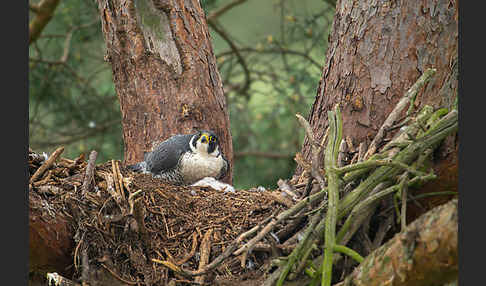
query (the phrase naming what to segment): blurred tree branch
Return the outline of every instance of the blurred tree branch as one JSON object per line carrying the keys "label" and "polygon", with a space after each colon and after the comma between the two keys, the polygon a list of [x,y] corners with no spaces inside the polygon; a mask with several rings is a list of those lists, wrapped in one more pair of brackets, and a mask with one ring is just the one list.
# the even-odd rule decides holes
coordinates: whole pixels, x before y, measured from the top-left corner
{"label": "blurred tree branch", "polygon": [[65,37],[64,44],[63,53],[59,59],[54,61],[50,60],[45,60],[41,58],[43,57],[37,58],[29,58],[30,61],[35,62],[56,65],[63,65],[67,62],[71,46],[71,42],[72,38],[74,32],[80,29],[86,28],[95,24],[99,22],[99,21],[98,17],[97,19],[89,23],[72,27],[67,33],[66,35],[54,35],[57,37]]}
{"label": "blurred tree branch", "polygon": [[60,1],[58,0],[41,0],[38,4],[29,3],[29,9],[36,14],[34,18],[29,25],[29,45],[37,40],[39,36],[45,27],[49,22],[53,16],[54,12]]}
{"label": "blurred tree branch", "polygon": [[215,11],[211,12],[207,17],[207,21],[209,22],[212,21],[216,21],[218,17],[219,17],[228,11],[236,6],[241,4],[247,1],[248,0],[234,0],[226,5],[221,7]]}
{"label": "blurred tree branch", "polygon": [[242,94],[249,99],[248,90],[251,82],[249,69],[245,60],[240,53],[238,48],[235,43],[231,40],[229,35],[226,32],[216,20],[209,20],[208,18],[208,23],[211,28],[216,32],[226,41],[237,58],[238,61],[242,67],[244,72],[245,78],[243,87],[239,88],[238,92]]}

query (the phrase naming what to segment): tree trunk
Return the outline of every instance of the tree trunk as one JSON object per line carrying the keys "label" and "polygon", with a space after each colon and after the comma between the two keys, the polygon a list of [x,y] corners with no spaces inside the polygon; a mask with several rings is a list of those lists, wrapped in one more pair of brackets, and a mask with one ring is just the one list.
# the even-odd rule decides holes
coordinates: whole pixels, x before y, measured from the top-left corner
{"label": "tree trunk", "polygon": [[[356,148],[361,142],[370,143],[388,115],[406,91],[427,68],[436,68],[437,72],[430,82],[419,93],[415,102],[416,110],[427,103],[435,108],[444,107],[451,108],[455,105],[458,83],[458,23],[457,18],[458,14],[457,1],[442,0],[422,1],[354,1],[337,1],[333,27],[329,37],[329,45],[326,56],[326,62],[317,91],[316,99],[312,107],[309,119],[313,131],[319,142],[323,136],[327,127],[327,111],[332,109],[335,104],[340,103],[343,119],[343,138],[349,137]],[[436,158],[435,167],[441,191],[449,190],[457,191],[457,139],[449,137]],[[311,145],[306,137],[302,151],[304,158],[310,161]],[[296,175],[300,175],[303,171],[299,166],[296,170]],[[428,186],[437,189],[434,182]],[[387,138],[394,134],[388,133]]]}
{"label": "tree trunk", "polygon": [[[124,164],[130,164],[143,160],[143,153],[152,150],[153,144],[162,141],[175,134],[190,133],[197,129],[212,129],[220,139],[223,152],[229,161],[233,160],[232,140],[226,102],[223,92],[221,79],[216,65],[204,12],[197,0],[141,0],[137,1],[105,0],[97,0],[102,21],[102,29],[107,47],[106,59],[112,63],[113,78],[120,103],[122,115],[123,135],[125,145]],[[231,183],[232,173],[231,168],[224,181]]]}

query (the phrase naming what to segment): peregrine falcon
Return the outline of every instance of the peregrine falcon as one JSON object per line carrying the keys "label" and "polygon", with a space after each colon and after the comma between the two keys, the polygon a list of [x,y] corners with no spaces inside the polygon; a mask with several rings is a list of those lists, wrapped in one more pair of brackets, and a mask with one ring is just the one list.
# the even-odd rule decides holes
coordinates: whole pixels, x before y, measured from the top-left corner
{"label": "peregrine falcon", "polygon": [[145,153],[144,161],[126,167],[137,172],[147,173],[177,185],[189,185],[194,183],[205,177],[213,177],[218,180],[224,177],[229,169],[229,165],[227,160],[222,153],[220,149],[218,138],[215,133],[211,131],[202,130],[193,134],[179,135],[175,135],[164,141],[154,148],[151,152]]}

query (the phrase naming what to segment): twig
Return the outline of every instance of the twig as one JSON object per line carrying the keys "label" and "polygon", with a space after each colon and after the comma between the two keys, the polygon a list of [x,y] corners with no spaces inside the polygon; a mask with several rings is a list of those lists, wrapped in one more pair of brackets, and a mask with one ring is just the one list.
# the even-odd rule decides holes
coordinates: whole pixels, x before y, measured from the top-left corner
{"label": "twig", "polygon": [[73,257],[73,262],[75,263],[73,263],[76,270],[78,270],[78,266],[79,267],[77,260],[78,262],[78,253],[79,249],[81,246],[83,242],[84,236],[84,234],[79,241],[75,249]]}
{"label": "twig", "polygon": [[251,82],[250,73],[247,64],[245,60],[241,55],[238,48],[234,42],[230,39],[229,35],[227,35],[226,31],[219,25],[216,19],[212,20],[208,19],[207,23],[216,32],[227,42],[230,47],[234,52],[236,57],[242,68],[244,73],[245,79],[243,87],[238,91],[246,95]]}
{"label": "twig", "polygon": [[287,208],[291,208],[293,205],[293,201],[281,195],[277,192],[269,192],[269,194],[274,200],[283,205],[287,207]]}
{"label": "twig", "polygon": [[[319,155],[322,149],[322,145],[317,142],[315,138],[312,130],[309,123],[300,114],[296,114],[297,119],[301,125],[305,130],[307,137],[311,144],[312,159],[311,166],[311,173],[314,178],[318,181],[322,189],[324,188],[325,182],[320,172],[319,163]],[[325,137],[324,135],[323,142],[327,136],[327,130]]]}
{"label": "twig", "polygon": [[398,118],[402,111],[405,107],[410,101],[414,100],[419,90],[423,85],[429,81],[431,77],[436,73],[436,69],[427,69],[422,75],[416,82],[405,94],[400,100],[394,108],[380,128],[378,132],[375,137],[371,143],[369,148],[364,157],[366,159],[376,152],[378,145],[381,141],[385,135],[385,131],[391,127]]}
{"label": "twig", "polygon": [[55,161],[60,155],[64,150],[64,147],[60,147],[54,151],[51,155],[37,170],[32,176],[29,181],[29,183],[31,183],[35,182],[38,178],[42,176],[45,171],[52,166],[52,165]]}
{"label": "twig", "polygon": [[118,174],[117,169],[115,164],[115,160],[111,160],[112,170],[113,178],[116,192],[119,194],[120,198],[124,201],[124,200],[123,189],[122,191],[120,184],[119,186]]}
{"label": "twig", "polygon": [[399,187],[401,195],[401,204],[402,202],[400,216],[401,216],[400,220],[401,224],[401,231],[405,231],[406,227],[406,216],[407,200],[408,180],[408,172],[405,172],[400,182]]}
{"label": "twig", "polygon": [[248,0],[235,0],[231,2],[210,13],[207,17],[207,21],[211,21],[215,20],[223,14],[225,13],[234,7],[243,3],[247,1]]}
{"label": "twig", "polygon": [[[213,228],[210,228],[205,234],[201,243],[200,248],[200,259],[199,263],[198,270],[203,270],[209,261],[210,254],[211,250],[211,238],[213,230]],[[205,279],[204,275],[201,275],[197,277],[196,276],[195,281],[199,283],[204,283],[204,279]]]}
{"label": "twig", "polygon": [[140,283],[139,281],[129,281],[125,279],[124,279],[118,275],[116,273],[103,263],[99,264],[104,268],[112,275],[117,279],[122,282],[131,285],[136,285]]}
{"label": "twig", "polygon": [[33,186],[38,188],[42,186],[43,187],[47,186],[49,187],[53,187],[55,186],[46,185],[49,180],[51,180],[52,175],[52,171],[50,170],[46,172],[48,173],[47,174],[44,179],[37,181],[32,184]]}
{"label": "twig", "polygon": [[345,164],[346,158],[347,144],[345,140],[343,139],[339,147],[339,151],[337,161],[337,167],[343,167]]}
{"label": "twig", "polygon": [[[176,262],[177,265],[181,265],[183,264],[193,257],[196,251],[198,242],[197,239],[197,232],[193,232],[192,243],[191,249],[189,253],[183,258],[181,260],[177,261]],[[167,229],[167,224],[166,227]],[[167,232],[168,234],[168,231]]]}
{"label": "twig", "polygon": [[308,180],[305,187],[304,193],[302,194],[302,198],[303,198],[307,197],[310,193],[312,189],[313,183],[314,178],[311,175],[308,179]]}
{"label": "twig", "polygon": [[366,151],[366,144],[365,142],[361,142],[359,145],[358,150],[358,162],[361,162],[363,159],[364,155]]}
{"label": "twig", "polygon": [[119,194],[114,188],[114,182],[113,175],[108,173],[104,173],[105,172],[102,173],[105,179],[107,186],[106,190],[120,207],[121,209],[122,205],[122,200]]}
{"label": "twig", "polygon": [[386,218],[386,220],[381,223],[376,233],[372,243],[371,251],[373,251],[382,245],[383,239],[384,239],[386,234],[391,227],[392,225],[393,220],[393,216],[391,215]]}
{"label": "twig", "polygon": [[88,163],[86,169],[82,187],[82,194],[84,197],[89,190],[91,183],[93,179],[95,164],[98,152],[94,150],[90,153]]}
{"label": "twig", "polygon": [[115,176],[118,178],[118,182],[120,189],[120,195],[123,200],[126,200],[124,190],[123,177],[120,171],[119,164],[119,162],[117,161],[115,161],[115,166],[117,175]]}

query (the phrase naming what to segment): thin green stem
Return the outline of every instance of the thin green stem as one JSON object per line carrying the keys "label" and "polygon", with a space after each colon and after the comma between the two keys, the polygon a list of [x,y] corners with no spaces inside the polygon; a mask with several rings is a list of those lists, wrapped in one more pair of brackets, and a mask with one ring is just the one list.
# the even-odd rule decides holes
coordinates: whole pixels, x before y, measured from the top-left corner
{"label": "thin green stem", "polygon": [[328,207],[326,215],[326,224],[324,236],[325,238],[325,242],[324,257],[321,269],[321,273],[322,277],[321,282],[321,286],[330,286],[331,284],[333,260],[333,248],[335,244],[336,227],[339,201],[339,175],[336,171],[339,147],[342,137],[342,124],[340,111],[338,106],[335,107],[335,112],[328,111],[329,123],[329,141],[326,149],[325,158],[325,164],[326,174],[328,178]]}
{"label": "thin green stem", "polygon": [[361,255],[352,249],[342,245],[335,244],[333,248],[334,251],[342,253],[350,257],[359,263],[361,263],[364,259]]}
{"label": "thin green stem", "polygon": [[406,213],[407,201],[408,181],[408,174],[406,171],[400,181],[399,186],[401,197],[401,210],[400,214],[401,216],[400,220],[401,224],[401,231],[404,231],[406,227]]}
{"label": "thin green stem", "polygon": [[400,162],[393,161],[389,159],[385,160],[368,160],[363,162],[359,162],[354,164],[345,166],[340,168],[335,168],[336,172],[340,175],[361,169],[366,168],[370,169],[379,166],[389,166],[401,168],[406,171],[416,175],[421,176],[425,175],[425,173],[414,169],[407,165]]}
{"label": "thin green stem", "polygon": [[412,87],[407,91],[407,95],[410,99],[410,104],[406,114],[408,116],[412,113],[416,97],[420,88],[421,87],[430,80],[431,77],[435,74],[436,70],[437,69],[432,69],[428,68],[422,75]]}

